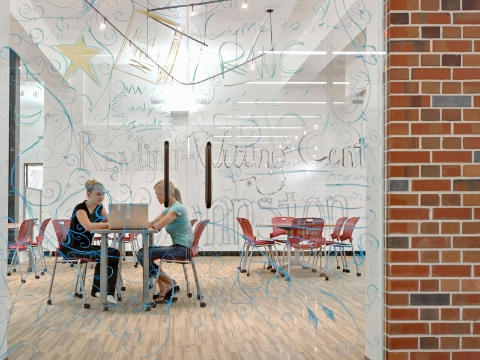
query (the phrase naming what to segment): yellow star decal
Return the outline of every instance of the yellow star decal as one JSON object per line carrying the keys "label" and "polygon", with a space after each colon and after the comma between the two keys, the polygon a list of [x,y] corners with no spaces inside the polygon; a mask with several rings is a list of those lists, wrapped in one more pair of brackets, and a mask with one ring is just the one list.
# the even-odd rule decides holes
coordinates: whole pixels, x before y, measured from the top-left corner
{"label": "yellow star decal", "polygon": [[69,58],[71,62],[64,76],[63,82],[67,81],[78,69],[81,69],[88,75],[99,85],[99,81],[96,75],[91,62],[91,58],[101,52],[103,50],[97,48],[87,47],[85,41],[84,37],[82,35],[77,38],[76,44],[72,45],[57,45],[56,48],[63,54],[68,58]]}

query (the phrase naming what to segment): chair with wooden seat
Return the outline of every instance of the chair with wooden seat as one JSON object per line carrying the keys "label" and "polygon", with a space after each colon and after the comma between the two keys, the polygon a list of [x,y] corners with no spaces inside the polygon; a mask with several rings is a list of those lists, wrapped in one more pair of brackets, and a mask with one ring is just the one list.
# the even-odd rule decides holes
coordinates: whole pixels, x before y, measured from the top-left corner
{"label": "chair with wooden seat", "polygon": [[[64,244],[67,240],[67,237],[70,226],[71,220],[67,219],[60,220],[54,219],[52,222],[58,242],[58,246],[55,253],[55,259],[48,296],[47,304],[52,306],[51,294],[56,271],[57,263],[67,263],[72,267],[76,266],[77,270],[76,283],[74,294],[75,297],[82,298],[82,304],[84,308],[90,308],[90,305],[86,303],[85,288],[86,265],[96,261],[90,258],[76,257],[69,256],[68,249]],[[77,285],[80,284],[81,294],[77,293]],[[84,269],[82,271],[82,265],[84,265]]]}
{"label": "chair with wooden seat", "polygon": [[[245,218],[236,218],[240,225],[242,230],[242,235],[244,242],[242,253],[240,259],[240,263],[238,269],[242,272],[247,272],[247,276],[251,276],[249,271],[254,250],[264,248],[266,255],[267,253],[268,261],[264,266],[277,267],[275,260],[274,252],[273,251],[277,252],[274,240],[259,240],[254,236],[253,231],[251,224],[249,220]],[[247,261],[248,263],[248,269],[247,266]]]}
{"label": "chair with wooden seat", "polygon": [[35,272],[35,278],[39,280],[39,276],[37,274],[35,263],[32,257],[32,249],[30,245],[31,237],[33,234],[35,224],[38,219],[27,219],[22,222],[20,226],[19,231],[14,243],[8,244],[7,249],[13,252],[13,256],[11,260],[10,267],[9,271],[7,272],[7,276],[10,276],[12,271],[16,273],[16,266],[18,262],[21,276],[21,282],[24,283],[27,281],[24,278],[20,258],[20,253],[24,251],[28,251],[29,260],[31,262]]}
{"label": "chair with wooden seat", "polygon": [[[295,218],[291,224],[296,227],[292,228],[290,236],[288,240],[290,247],[296,250],[301,250],[302,252],[309,251],[309,260],[306,262],[310,262],[310,258],[313,257],[312,265],[315,265],[319,257],[320,261],[319,269],[322,269],[322,250],[325,246],[327,242],[323,235],[324,223],[324,219],[320,218]],[[329,280],[327,273],[327,264],[326,262],[325,271],[325,280]]]}
{"label": "chair with wooden seat", "polygon": [[[200,284],[195,262],[195,256],[200,252],[199,242],[202,234],[206,226],[209,222],[209,220],[204,220],[197,223],[194,232],[194,240],[192,246],[186,253],[186,257],[182,258],[169,258],[168,256],[160,259],[160,268],[162,268],[162,262],[173,263],[178,264],[182,264],[187,285],[187,296],[192,298],[192,293],[190,289],[190,282],[188,278],[187,265],[191,264],[194,275],[197,292],[197,298],[200,302],[200,307],[204,307],[207,305],[203,300],[203,294],[201,290]],[[159,260],[157,259],[151,259],[154,260]]]}
{"label": "chair with wooden seat", "polygon": [[43,275],[47,272],[46,262],[45,260],[43,244],[44,239],[45,231],[48,225],[51,220],[51,218],[46,218],[42,223],[39,230],[39,234],[36,236],[35,241],[33,241],[29,242],[30,247],[32,248],[32,256],[35,257],[35,249],[39,249],[39,256],[41,263],[43,266],[43,268],[40,274]]}
{"label": "chair with wooden seat", "polygon": [[[355,228],[355,226],[360,218],[358,217],[352,217],[345,220],[343,227],[343,232],[335,238],[336,241],[332,244],[334,248],[339,248],[342,254],[343,272],[349,273],[347,258],[345,252],[345,247],[352,247],[352,253],[353,261],[355,265],[357,272],[357,276],[362,276],[358,269],[358,265],[355,259],[355,252],[353,248],[353,231]],[[345,244],[344,241],[349,241],[349,243]],[[332,238],[333,240],[333,233]]]}

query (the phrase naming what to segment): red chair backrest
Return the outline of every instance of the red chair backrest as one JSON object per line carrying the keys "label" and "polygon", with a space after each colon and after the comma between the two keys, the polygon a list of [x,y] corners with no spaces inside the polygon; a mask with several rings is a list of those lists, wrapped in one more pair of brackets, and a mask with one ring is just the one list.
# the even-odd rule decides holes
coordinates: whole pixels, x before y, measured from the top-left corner
{"label": "red chair backrest", "polygon": [[63,244],[67,239],[67,235],[70,228],[71,219],[53,219],[52,222],[58,242],[58,248],[57,248],[60,252],[63,248]]}
{"label": "red chair backrest", "polygon": [[305,240],[310,241],[320,241],[324,238],[322,236],[324,225],[324,218],[296,218],[292,221],[292,225],[297,225],[299,228],[292,228],[291,232],[291,236],[289,240],[290,243],[297,243]]}
{"label": "red chair backrest", "polygon": [[34,226],[37,220],[38,219],[28,219],[23,221],[20,227],[17,238],[15,239],[15,243],[18,245],[25,245],[25,244],[30,242],[31,238],[31,234],[32,234],[34,230]]}
{"label": "red chair backrest", "polygon": [[[291,224],[292,222],[295,218],[293,217],[273,217],[271,223],[274,224]],[[280,235],[286,235],[287,233],[288,232],[284,229],[272,227],[272,231],[270,234],[270,239],[274,238]]]}
{"label": "red chair backrest", "polygon": [[209,222],[209,220],[203,220],[196,225],[194,232],[194,240],[192,246],[190,250],[190,257],[194,257],[198,254],[199,250],[199,242],[204,229]]}
{"label": "red chair backrest", "polygon": [[39,230],[39,233],[36,238],[37,243],[40,244],[43,242],[44,238],[44,236],[45,230],[51,220],[51,218],[47,218],[49,219],[45,219],[42,223]]}
{"label": "red chair backrest", "polygon": [[194,219],[190,220],[190,223],[193,228],[194,225],[197,221],[197,219]]}
{"label": "red chair backrest", "polygon": [[359,217],[351,217],[353,218],[348,218],[345,223],[343,232],[340,236],[340,240],[343,241],[348,240],[353,241],[353,237],[352,236],[355,226],[359,219]]}
{"label": "red chair backrest", "polygon": [[340,239],[340,235],[342,228],[348,217],[340,217],[336,222],[334,230],[331,235],[332,239],[332,240],[336,240],[339,241]]}
{"label": "red chair backrest", "polygon": [[256,238],[253,233],[253,230],[251,224],[249,220],[245,218],[236,218],[240,225],[241,226],[244,239],[248,241],[254,241],[257,239]]}

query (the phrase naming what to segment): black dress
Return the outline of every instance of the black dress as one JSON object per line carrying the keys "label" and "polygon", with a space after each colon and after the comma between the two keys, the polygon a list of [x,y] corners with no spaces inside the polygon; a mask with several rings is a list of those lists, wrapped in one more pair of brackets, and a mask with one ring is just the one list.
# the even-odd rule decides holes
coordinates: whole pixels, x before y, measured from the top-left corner
{"label": "black dress", "polygon": [[[93,283],[91,293],[93,295],[100,290],[100,269],[101,247],[97,245],[92,245],[93,234],[82,226],[76,215],[78,210],[84,210],[92,223],[97,223],[101,222],[105,219],[101,214],[103,210],[103,205],[98,205],[92,213],[90,213],[85,201],[74,207],[70,227],[67,237],[67,241],[64,245],[64,255],[69,258],[78,257],[89,258],[95,260],[96,264]],[[114,296],[117,277],[120,254],[118,250],[110,247],[107,250],[108,257],[107,272],[107,294]]]}

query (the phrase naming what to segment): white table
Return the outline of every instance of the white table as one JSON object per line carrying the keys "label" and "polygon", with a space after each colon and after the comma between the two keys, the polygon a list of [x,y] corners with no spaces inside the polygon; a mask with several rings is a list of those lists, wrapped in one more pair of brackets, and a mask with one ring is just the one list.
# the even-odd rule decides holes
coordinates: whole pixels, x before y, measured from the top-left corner
{"label": "white table", "polygon": [[[127,233],[134,234],[142,234],[144,264],[149,264],[149,247],[153,245],[153,234],[157,233],[159,230],[133,229],[114,230],[110,229],[97,230],[92,230],[91,233],[96,233],[101,235],[101,251],[100,274],[100,298],[103,305],[103,310],[108,311],[108,304],[106,300],[107,292],[107,260],[108,234],[115,234],[117,239]],[[153,300],[150,295],[149,278],[149,266],[143,266],[143,307],[145,311],[150,311]],[[120,254],[120,263],[122,260],[122,254]],[[121,269],[121,265],[119,264],[119,273]]]}
{"label": "white table", "polygon": [[[321,266],[316,266],[307,262],[300,260],[299,252],[295,251],[295,258],[293,261],[291,258],[291,245],[289,239],[291,235],[291,230],[295,228],[296,229],[301,229],[312,230],[312,227],[305,227],[300,225],[284,224],[257,224],[256,227],[260,227],[265,228],[263,227],[278,228],[283,229],[287,231],[287,239],[286,243],[287,247],[287,272],[288,276],[287,279],[288,281],[291,271],[291,266],[299,266],[307,268],[316,269],[314,270],[320,271],[320,274],[325,273],[325,269],[320,267]],[[335,224],[324,224],[323,227],[335,227]]]}

